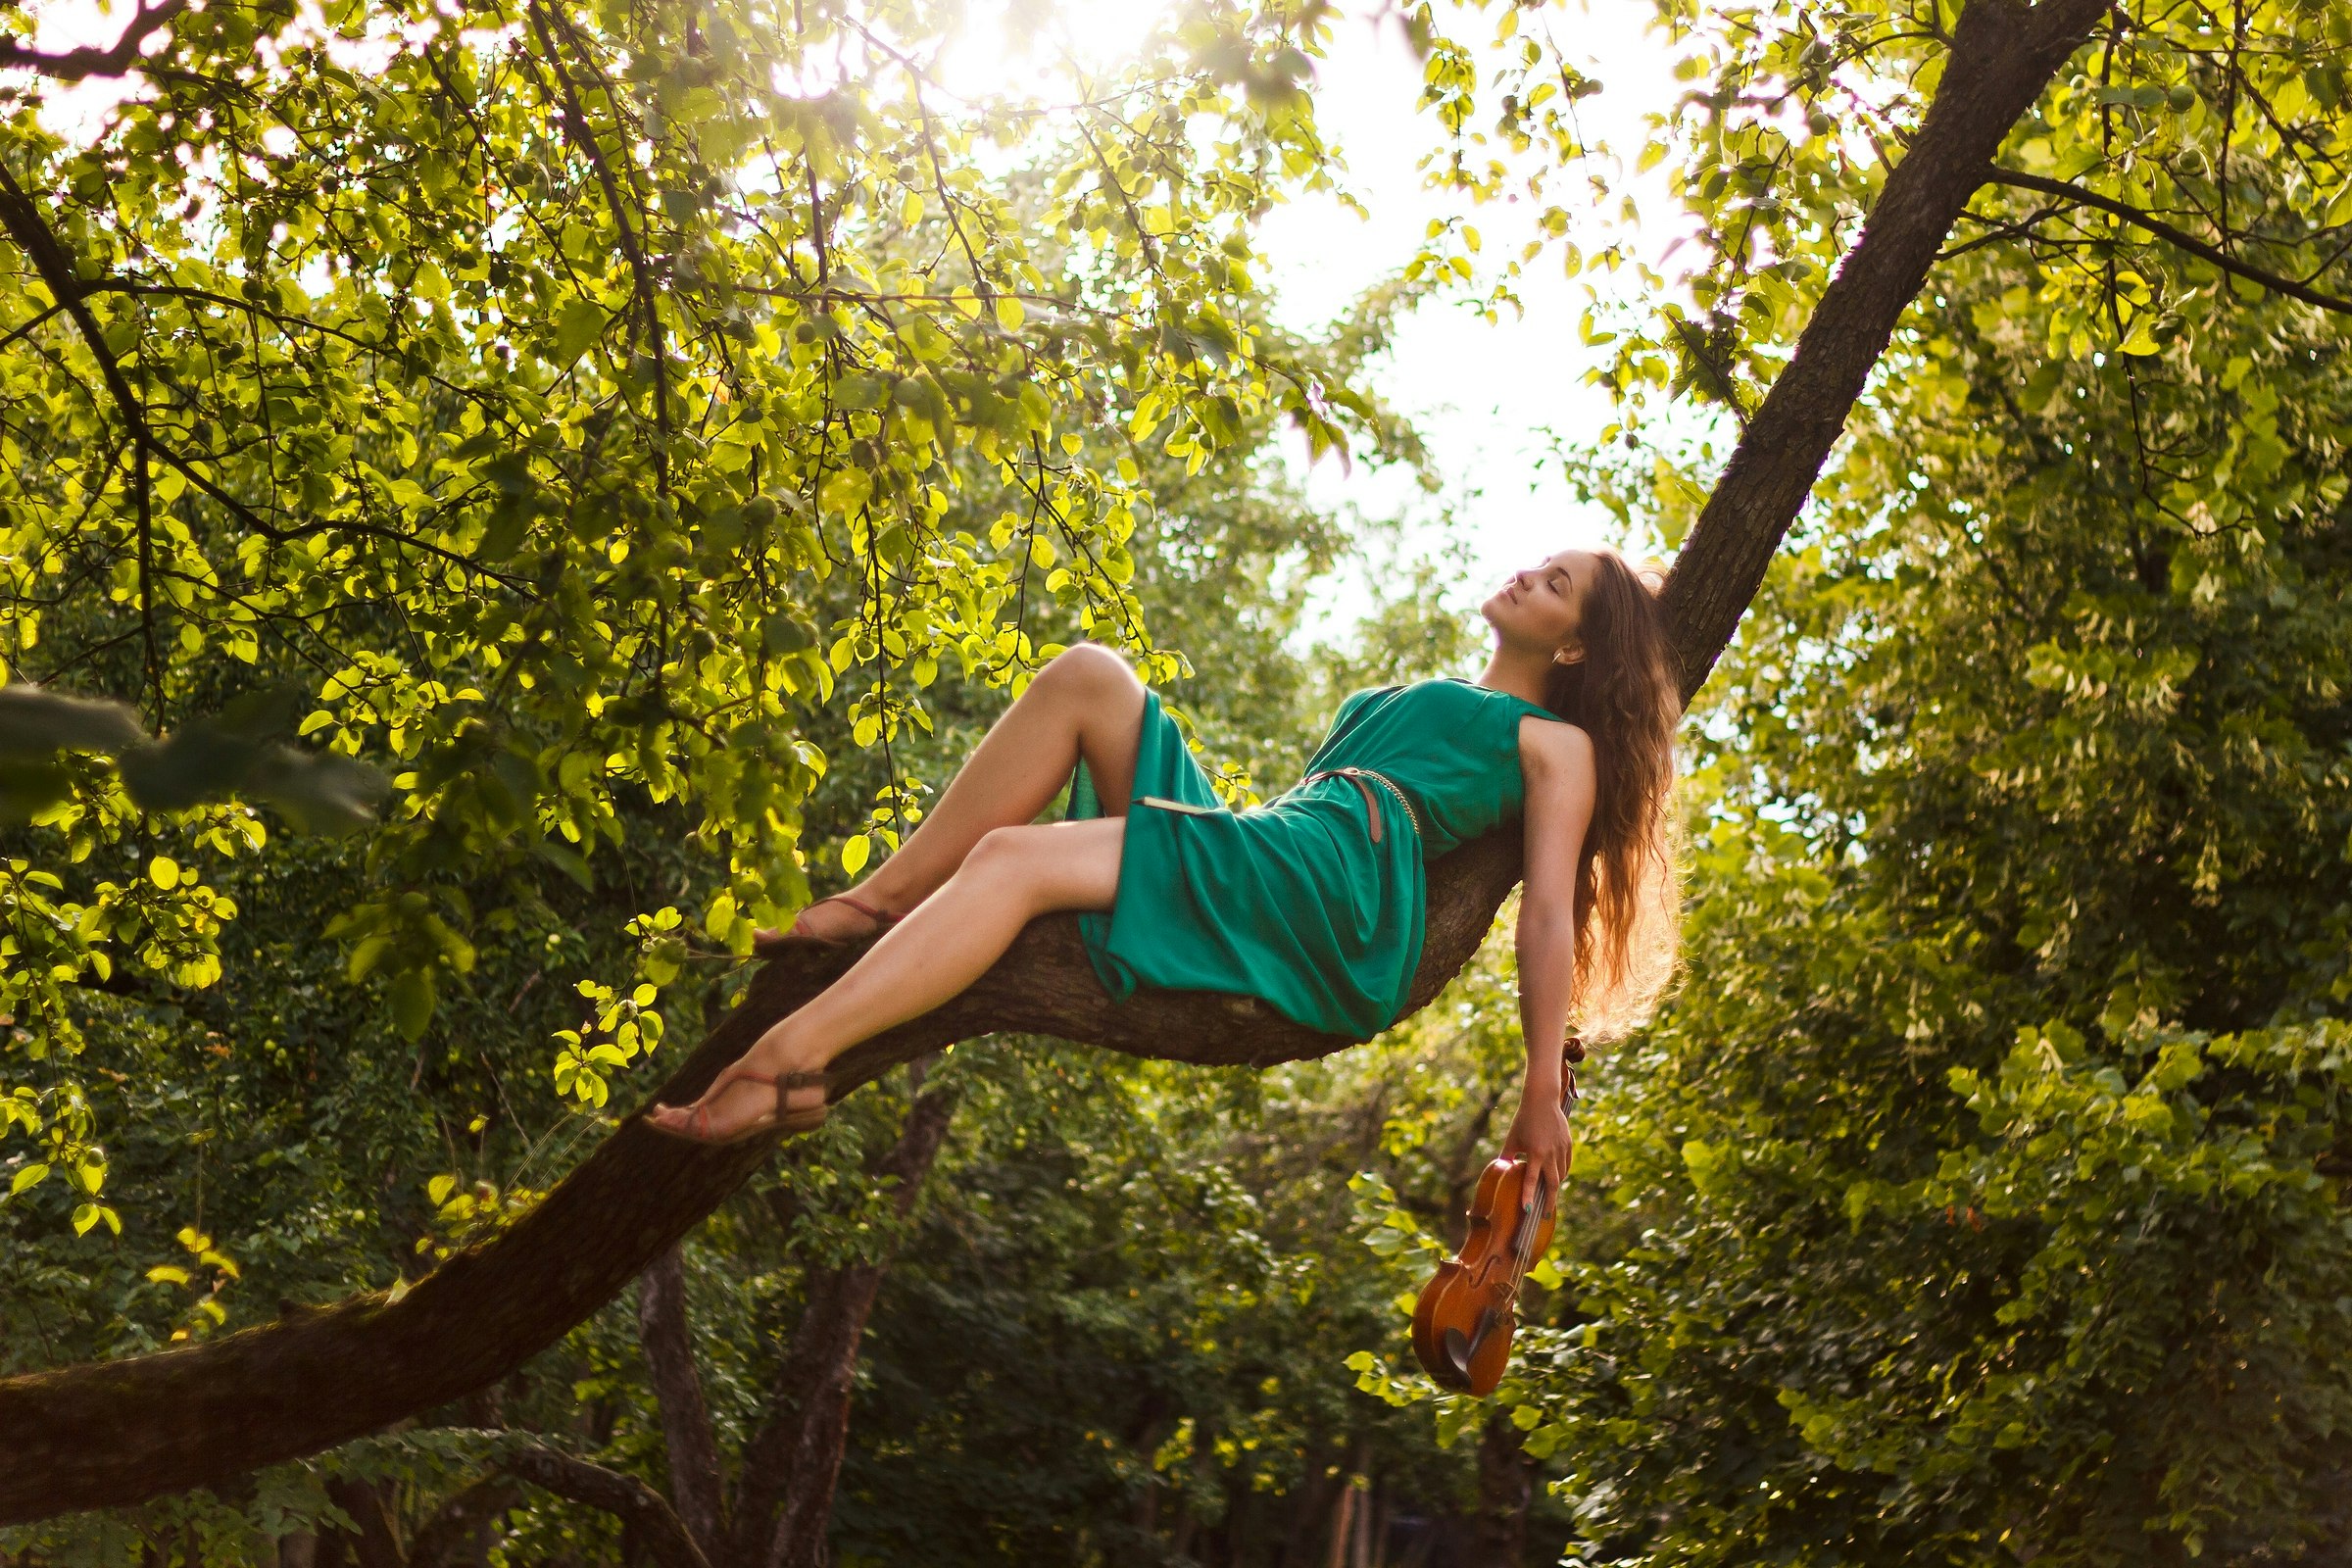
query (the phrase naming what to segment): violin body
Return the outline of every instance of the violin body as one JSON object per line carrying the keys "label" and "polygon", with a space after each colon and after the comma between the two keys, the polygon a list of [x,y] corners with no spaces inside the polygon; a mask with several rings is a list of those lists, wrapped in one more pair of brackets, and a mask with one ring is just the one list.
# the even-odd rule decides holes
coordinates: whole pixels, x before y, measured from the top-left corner
{"label": "violin body", "polygon": [[[1508,1365],[1518,1298],[1526,1271],[1544,1255],[1553,1236],[1556,1195],[1531,1164],[1506,1153],[1490,1163],[1479,1181],[1468,1215],[1468,1231],[1458,1256],[1443,1262],[1418,1298],[1412,1324],[1412,1344],[1421,1365],[1440,1386],[1484,1397],[1494,1390]],[[1580,1098],[1576,1068],[1588,1055],[1582,1040],[1570,1035],[1562,1045],[1562,1112],[1570,1113]]]}
{"label": "violin body", "polygon": [[1442,1263],[1416,1302],[1411,1339],[1421,1366],[1442,1386],[1483,1396],[1494,1389],[1508,1364],[1519,1293],[1527,1269],[1544,1253],[1553,1234],[1555,1211],[1551,1194],[1532,1165],[1506,1155],[1493,1160],[1482,1175],[1470,1208],[1468,1233],[1458,1255]]}

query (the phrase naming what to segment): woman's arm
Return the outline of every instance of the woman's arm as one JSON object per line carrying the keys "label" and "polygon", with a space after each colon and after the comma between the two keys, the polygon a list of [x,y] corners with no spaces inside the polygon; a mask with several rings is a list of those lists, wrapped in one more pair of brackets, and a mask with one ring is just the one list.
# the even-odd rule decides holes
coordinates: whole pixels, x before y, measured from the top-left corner
{"label": "woman's arm", "polygon": [[1578,862],[1592,809],[1596,777],[1591,739],[1579,726],[1532,718],[1521,721],[1520,748],[1526,789],[1524,883],[1516,935],[1522,1027],[1528,1065],[1520,1107],[1505,1142],[1506,1152],[1520,1152],[1546,1171],[1555,1192],[1566,1175],[1573,1142],[1561,1102],[1562,1052],[1575,981],[1575,891]]}

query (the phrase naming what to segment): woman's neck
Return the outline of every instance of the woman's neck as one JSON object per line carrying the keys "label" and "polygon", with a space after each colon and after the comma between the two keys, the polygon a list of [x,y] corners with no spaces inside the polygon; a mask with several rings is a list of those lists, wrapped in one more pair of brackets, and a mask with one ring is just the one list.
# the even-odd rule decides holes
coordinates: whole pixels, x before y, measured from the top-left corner
{"label": "woman's neck", "polygon": [[1551,663],[1550,658],[1511,649],[1498,641],[1478,683],[1484,687],[1513,695],[1543,707]]}

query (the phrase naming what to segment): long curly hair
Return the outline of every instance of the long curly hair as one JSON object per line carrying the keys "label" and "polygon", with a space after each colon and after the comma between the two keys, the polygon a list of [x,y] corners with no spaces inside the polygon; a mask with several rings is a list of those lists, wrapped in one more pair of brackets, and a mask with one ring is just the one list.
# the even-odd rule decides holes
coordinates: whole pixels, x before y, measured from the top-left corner
{"label": "long curly hair", "polygon": [[1592,741],[1597,778],[1592,817],[1583,843],[1577,875],[1574,1006],[1576,1026],[1587,1039],[1612,1039],[1642,1022],[1673,975],[1680,942],[1680,816],[1675,798],[1674,737],[1682,712],[1679,679],[1659,599],[1662,575],[1638,569],[1606,548],[1593,550],[1600,567],[1584,597],[1580,629],[1582,660],[1552,666],[1543,704],[1553,714],[1584,729]]}

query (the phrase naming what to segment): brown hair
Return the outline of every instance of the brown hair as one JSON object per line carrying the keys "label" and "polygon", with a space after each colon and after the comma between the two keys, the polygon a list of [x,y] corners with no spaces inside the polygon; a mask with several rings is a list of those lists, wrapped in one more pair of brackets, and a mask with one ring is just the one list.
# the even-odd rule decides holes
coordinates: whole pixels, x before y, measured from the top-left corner
{"label": "brown hair", "polygon": [[1592,741],[1597,778],[1592,816],[1582,847],[1576,881],[1575,1013],[1577,1026],[1588,1038],[1619,1036],[1642,1020],[1673,974],[1679,939],[1679,817],[1674,801],[1674,736],[1682,711],[1678,673],[1657,596],[1663,580],[1653,571],[1637,572],[1615,550],[1594,549],[1599,569],[1584,595],[1579,634],[1583,660],[1554,665],[1547,677],[1544,707],[1586,731]]}

